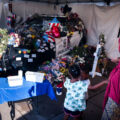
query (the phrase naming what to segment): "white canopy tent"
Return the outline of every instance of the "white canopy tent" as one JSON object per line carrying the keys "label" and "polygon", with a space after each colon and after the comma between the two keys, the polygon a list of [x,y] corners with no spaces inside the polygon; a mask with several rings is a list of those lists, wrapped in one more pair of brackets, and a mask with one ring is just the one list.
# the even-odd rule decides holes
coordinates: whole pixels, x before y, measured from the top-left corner
{"label": "white canopy tent", "polygon": [[[35,2],[31,1],[22,1],[14,0],[13,2],[12,0],[13,8],[13,12],[17,15],[22,17],[25,19],[30,15],[34,15],[32,14],[37,13],[41,15],[44,14],[55,16],[57,16],[55,15],[61,16],[62,14],[60,10],[61,6],[63,6],[67,3],[71,8],[72,6],[72,12],[76,12],[84,22],[85,25],[87,29],[88,33],[87,38],[88,36],[88,42],[87,44],[91,45],[96,46],[98,42],[100,33],[103,33],[105,36],[105,42],[106,40],[105,48],[107,55],[109,58],[113,58],[120,57],[120,54],[118,50],[118,33],[120,26],[120,15],[119,11],[120,9],[120,5],[119,3],[115,4],[111,3],[110,6],[107,6],[106,3],[102,2],[102,3],[98,0],[95,1],[91,0],[85,0],[84,2],[81,0],[76,0],[78,1],[72,0],[65,0],[67,1],[61,0],[36,0]],[[0,18],[4,18],[2,15],[6,16],[7,14],[7,8],[5,8],[5,4],[1,3],[0,6],[1,4],[0,10],[2,7],[1,17]],[[113,0],[113,2],[117,2],[117,0]],[[100,2],[101,3],[96,3],[96,2]]]}

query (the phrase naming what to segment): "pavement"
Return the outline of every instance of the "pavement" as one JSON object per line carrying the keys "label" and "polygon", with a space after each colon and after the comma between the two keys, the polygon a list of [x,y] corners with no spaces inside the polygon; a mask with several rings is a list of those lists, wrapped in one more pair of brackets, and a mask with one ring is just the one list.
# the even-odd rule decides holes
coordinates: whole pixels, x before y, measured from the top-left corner
{"label": "pavement", "polygon": [[[33,99],[31,103],[31,99],[28,99],[20,101],[15,102],[15,116],[14,120],[63,120],[64,114],[63,109],[63,105],[66,92],[66,91],[64,88],[63,91],[62,95],[58,96],[56,94],[57,100],[58,101],[52,100],[47,96],[46,95],[37,97],[37,99],[36,98],[35,96]],[[83,116],[83,120],[101,120],[102,112],[102,106],[104,98],[104,96],[106,88],[107,85],[105,85],[100,88],[96,90],[92,91],[88,91],[89,95],[88,101],[87,104],[87,109],[84,111]],[[9,106],[8,108],[8,103],[3,103],[5,104],[0,104],[0,120],[11,120],[10,113],[11,108]],[[95,76],[95,78],[90,78],[92,86],[102,81],[107,78],[110,72],[115,66],[115,64],[113,64],[110,62],[107,68],[107,76],[105,77],[101,77]],[[36,104],[36,99],[37,101],[38,99],[38,104]],[[72,120],[72,118],[69,119]],[[54,90],[55,92],[55,89]]]}
{"label": "pavement", "polygon": [[[37,100],[38,100],[38,104],[35,104],[36,98],[36,97],[33,98],[33,102],[31,102],[30,98],[28,101],[28,99],[16,102],[15,103],[15,119],[13,120],[63,120],[64,115],[63,111],[63,107],[64,99],[66,91],[67,90],[63,89],[63,94],[59,96],[56,95],[57,99],[57,101],[53,100],[51,100],[48,96],[44,95],[45,96],[39,96]],[[102,111],[102,107],[106,85],[105,85],[100,88],[96,90],[87,92],[89,93],[89,98],[87,104],[87,108],[83,115],[83,120],[101,120]],[[9,108],[7,103],[5,103],[0,105],[0,120],[11,120],[10,113],[11,108]],[[106,78],[96,76],[94,79],[91,79],[91,83],[92,85],[96,84],[100,82]],[[69,119],[72,120],[72,118]]]}

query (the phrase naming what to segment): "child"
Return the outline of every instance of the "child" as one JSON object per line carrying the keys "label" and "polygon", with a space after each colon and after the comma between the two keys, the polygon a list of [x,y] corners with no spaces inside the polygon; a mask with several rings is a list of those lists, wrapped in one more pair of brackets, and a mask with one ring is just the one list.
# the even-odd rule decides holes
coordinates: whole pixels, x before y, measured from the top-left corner
{"label": "child", "polygon": [[105,81],[101,82],[101,83],[94,86],[91,86],[90,84],[90,80],[88,78],[87,73],[85,76],[85,72],[81,70],[79,66],[74,64],[75,65],[70,66],[69,69],[69,74],[71,78],[72,79],[66,78],[66,80],[64,80],[64,86],[67,90],[65,99],[64,104],[64,111],[65,115],[64,116],[64,120],[68,120],[69,116],[71,116],[75,119],[73,120],[80,120],[81,117],[83,112],[86,108],[86,94],[89,88],[90,89],[95,89],[101,86],[107,82]]}

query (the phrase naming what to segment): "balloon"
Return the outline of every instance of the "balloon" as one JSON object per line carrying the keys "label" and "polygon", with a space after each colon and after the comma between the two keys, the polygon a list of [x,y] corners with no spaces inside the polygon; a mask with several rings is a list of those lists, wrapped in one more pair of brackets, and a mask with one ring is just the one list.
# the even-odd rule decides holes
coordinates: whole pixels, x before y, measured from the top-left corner
{"label": "balloon", "polygon": [[59,38],[60,36],[60,32],[58,27],[57,26],[53,26],[51,29],[51,31],[53,35],[55,38]]}

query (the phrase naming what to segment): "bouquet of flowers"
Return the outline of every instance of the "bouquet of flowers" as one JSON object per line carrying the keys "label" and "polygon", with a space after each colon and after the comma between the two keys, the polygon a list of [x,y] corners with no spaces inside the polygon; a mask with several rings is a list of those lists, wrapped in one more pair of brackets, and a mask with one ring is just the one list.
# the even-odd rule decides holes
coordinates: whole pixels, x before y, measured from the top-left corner
{"label": "bouquet of flowers", "polygon": [[102,32],[99,37],[99,43],[101,46],[99,57],[98,66],[100,70],[101,73],[103,74],[107,74],[107,70],[106,72],[108,66],[107,65],[108,61],[105,51],[104,46],[105,42],[104,35]]}
{"label": "bouquet of flowers", "polygon": [[92,46],[85,45],[83,46],[74,47],[70,54],[72,55],[74,60],[73,59],[74,63],[77,63],[81,65],[81,66],[84,65],[89,65],[89,66],[91,70],[94,58],[93,54],[95,50],[96,49]]}
{"label": "bouquet of flowers", "polygon": [[104,34],[101,33],[99,37],[99,42],[101,46],[101,52],[99,58],[100,56],[100,59],[106,58],[105,50],[104,47],[105,42],[104,38]]}
{"label": "bouquet of flowers", "polygon": [[8,32],[7,29],[1,29],[0,27],[0,56],[2,56],[2,55],[5,51],[7,47],[8,41],[9,36],[7,32]]}

